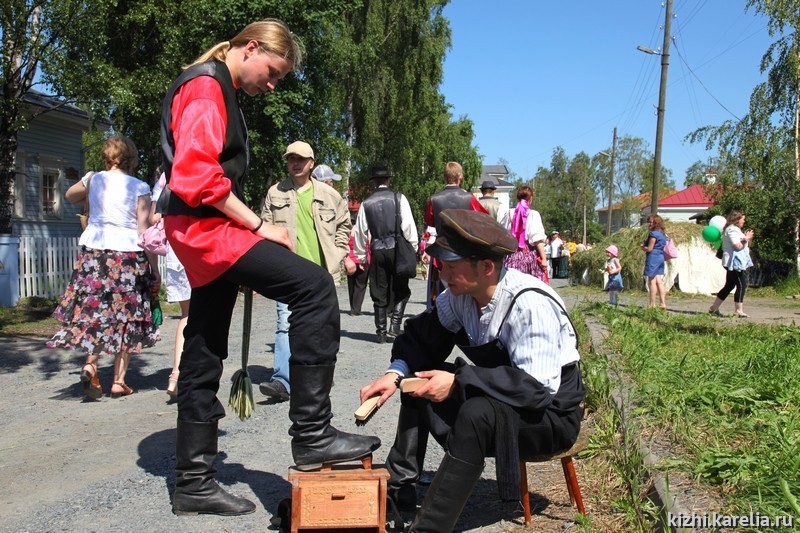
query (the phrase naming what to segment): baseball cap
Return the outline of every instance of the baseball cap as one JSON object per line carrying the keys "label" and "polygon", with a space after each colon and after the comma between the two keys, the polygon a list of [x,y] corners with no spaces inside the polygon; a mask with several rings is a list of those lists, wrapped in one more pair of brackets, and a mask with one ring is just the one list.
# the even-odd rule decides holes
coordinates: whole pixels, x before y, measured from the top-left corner
{"label": "baseball cap", "polygon": [[319,181],[339,181],[343,178],[341,175],[337,174],[328,166],[324,164],[321,164],[316,166],[312,172],[312,176]]}
{"label": "baseball cap", "polygon": [[309,144],[303,141],[295,141],[288,145],[284,154],[283,155],[284,158],[292,154],[300,156],[300,157],[314,159],[314,154],[313,150]]}

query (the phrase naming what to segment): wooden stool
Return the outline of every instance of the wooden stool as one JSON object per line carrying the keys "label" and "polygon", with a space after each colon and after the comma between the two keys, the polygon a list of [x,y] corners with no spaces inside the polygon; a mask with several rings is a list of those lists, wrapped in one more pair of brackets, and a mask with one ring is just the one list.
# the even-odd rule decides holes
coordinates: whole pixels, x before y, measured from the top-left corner
{"label": "wooden stool", "polygon": [[531,521],[531,511],[529,493],[527,478],[527,462],[544,462],[559,459],[561,460],[562,466],[571,503],[576,506],[580,513],[585,515],[585,508],[583,503],[580,489],[574,467],[572,457],[576,455],[586,447],[588,443],[588,437],[582,425],[580,431],[575,443],[569,450],[563,452],[548,455],[534,456],[521,460],[520,465],[520,482],[521,500],[524,512],[525,525],[530,527]]}
{"label": "wooden stool", "polygon": [[302,529],[331,529],[376,528],[379,533],[385,533],[387,485],[389,474],[385,467],[372,468],[372,456],[362,459],[362,465],[337,465],[326,467],[320,470],[305,472],[289,468],[288,479],[292,486],[291,532],[295,533]]}

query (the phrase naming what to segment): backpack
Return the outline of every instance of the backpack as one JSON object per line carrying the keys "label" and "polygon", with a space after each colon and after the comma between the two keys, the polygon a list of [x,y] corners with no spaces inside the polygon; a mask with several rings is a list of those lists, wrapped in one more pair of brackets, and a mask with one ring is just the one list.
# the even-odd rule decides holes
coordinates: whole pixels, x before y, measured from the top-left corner
{"label": "backpack", "polygon": [[674,259],[678,257],[678,252],[675,244],[672,238],[668,238],[664,247],[663,252],[665,260],[670,260]]}

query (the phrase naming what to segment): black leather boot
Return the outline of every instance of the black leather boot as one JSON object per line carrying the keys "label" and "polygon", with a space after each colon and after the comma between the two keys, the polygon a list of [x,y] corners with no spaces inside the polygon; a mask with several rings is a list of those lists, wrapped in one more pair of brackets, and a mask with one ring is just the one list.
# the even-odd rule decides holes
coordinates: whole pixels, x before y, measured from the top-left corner
{"label": "black leather boot", "polygon": [[376,437],[355,435],[339,431],[330,425],[331,411],[330,391],[333,383],[334,365],[299,365],[291,364],[290,369],[291,395],[290,399],[289,416],[292,423],[289,433],[292,437],[292,451],[296,468],[303,471],[319,469],[324,464],[332,464],[360,459],[370,454],[380,446],[380,439]]}
{"label": "black leather boot", "polygon": [[399,302],[395,303],[391,313],[391,323],[387,333],[388,336],[393,337],[399,336],[401,333],[401,327],[403,323],[404,314],[408,298],[407,298]]}
{"label": "black leather boot", "polygon": [[421,419],[419,410],[409,406],[401,405],[398,420],[396,438],[386,460],[386,466],[390,473],[390,478],[388,484],[388,497],[392,499],[400,511],[415,511],[417,502],[416,486],[422,470],[427,446],[428,432]]}
{"label": "black leather boot", "polygon": [[213,463],[218,453],[217,444],[218,422],[188,422],[177,420],[176,465],[176,480],[173,498],[173,514],[181,515],[212,514],[230,516],[252,513],[255,509],[255,504],[247,499],[235,496],[227,492],[218,485],[214,479],[216,472]]}
{"label": "black leather boot", "polygon": [[443,533],[451,533],[471,493],[483,470],[484,465],[474,465],[460,460],[447,453],[442,462],[431,485],[428,489],[420,509],[408,530],[410,532]]}
{"label": "black leather boot", "polygon": [[387,315],[388,307],[382,307],[374,306],[375,323],[377,338],[377,343],[381,344],[386,342],[387,336]]}

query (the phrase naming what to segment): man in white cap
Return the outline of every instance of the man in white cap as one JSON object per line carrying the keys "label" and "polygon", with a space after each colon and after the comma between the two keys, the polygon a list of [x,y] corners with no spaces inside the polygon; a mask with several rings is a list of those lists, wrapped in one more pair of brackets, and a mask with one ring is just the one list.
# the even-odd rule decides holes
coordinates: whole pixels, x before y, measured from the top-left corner
{"label": "man in white cap", "polygon": [[332,187],[334,187],[334,181],[341,181],[342,177],[340,174],[336,174],[329,166],[324,164],[321,164],[316,166],[312,172],[312,177],[315,179]]}
{"label": "man in white cap", "polygon": [[553,231],[551,235],[550,246],[551,244],[551,264],[552,278],[560,278],[564,277],[562,270],[562,249],[564,242],[560,239],[560,235],[558,231]]}
{"label": "man in white cap", "polygon": [[[264,200],[261,216],[268,223],[287,228],[297,254],[327,269],[333,276],[338,276],[342,264],[349,275],[355,271],[355,264],[347,257],[349,252],[348,242],[352,226],[346,202],[333,187],[319,185],[316,180],[311,180],[311,170],[314,164],[314,154],[310,144],[297,140],[289,145],[284,154],[288,169],[289,177],[271,187]],[[289,359],[291,355],[288,336],[290,311],[286,303],[277,302],[277,320],[274,353],[274,372],[269,381],[260,385],[260,392],[280,402],[290,399]]]}

